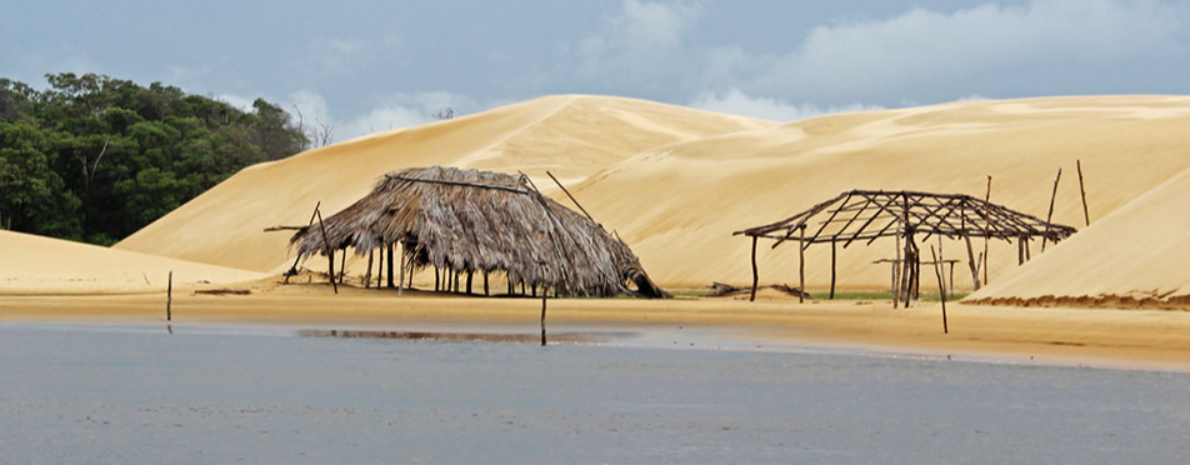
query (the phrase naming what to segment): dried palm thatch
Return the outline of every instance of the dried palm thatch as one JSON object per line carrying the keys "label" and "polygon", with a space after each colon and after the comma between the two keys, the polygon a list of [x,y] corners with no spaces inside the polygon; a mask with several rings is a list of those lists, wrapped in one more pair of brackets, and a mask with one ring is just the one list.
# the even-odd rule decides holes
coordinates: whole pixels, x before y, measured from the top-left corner
{"label": "dried palm thatch", "polygon": [[[432,167],[411,169],[388,174],[376,184],[372,192],[344,210],[325,219],[326,241],[319,226],[303,227],[290,239],[301,259],[326,253],[328,244],[333,251],[354,248],[357,256],[393,244],[401,244],[405,255],[418,269],[433,266],[466,273],[506,272],[510,282],[546,286],[565,296],[610,296],[634,294],[650,297],[670,297],[650,280],[634,254],[622,241],[607,233],[599,224],[541,195],[524,176],[452,168]],[[635,284],[637,291],[630,290],[629,283]]]}

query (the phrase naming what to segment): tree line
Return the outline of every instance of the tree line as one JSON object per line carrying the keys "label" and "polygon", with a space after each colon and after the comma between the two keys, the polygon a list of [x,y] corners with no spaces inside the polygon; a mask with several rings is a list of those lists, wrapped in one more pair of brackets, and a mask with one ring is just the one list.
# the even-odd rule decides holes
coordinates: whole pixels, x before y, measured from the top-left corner
{"label": "tree line", "polygon": [[0,77],[0,228],[104,245],[112,245],[251,164],[286,158],[307,148],[311,142],[304,127],[280,107],[261,99],[254,100],[250,112],[211,98],[185,93],[179,88],[155,82],[146,87],[104,75],[63,73],[46,75],[48,87],[41,91],[21,82]]}

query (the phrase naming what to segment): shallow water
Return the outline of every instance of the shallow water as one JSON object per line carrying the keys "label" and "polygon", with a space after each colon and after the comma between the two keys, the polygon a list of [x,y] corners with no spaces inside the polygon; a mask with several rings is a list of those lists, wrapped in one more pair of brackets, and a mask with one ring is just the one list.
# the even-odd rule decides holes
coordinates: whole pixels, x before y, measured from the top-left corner
{"label": "shallow water", "polygon": [[186,464],[238,463],[756,463],[1190,463],[1190,374],[1032,366],[805,352],[667,350],[633,347],[636,338],[624,334],[576,336],[575,342],[541,348],[530,340],[490,338],[466,341],[423,337],[294,337],[294,330],[175,327],[172,336],[162,328],[0,326],[0,464],[147,463]]}

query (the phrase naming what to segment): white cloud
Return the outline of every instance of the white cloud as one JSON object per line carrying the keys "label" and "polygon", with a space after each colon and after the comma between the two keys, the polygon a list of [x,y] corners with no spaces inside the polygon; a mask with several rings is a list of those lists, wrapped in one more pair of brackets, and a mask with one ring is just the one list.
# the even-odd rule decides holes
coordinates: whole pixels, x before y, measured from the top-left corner
{"label": "white cloud", "polygon": [[304,90],[290,94],[288,110],[292,112],[294,107],[298,109],[307,126],[326,124],[331,128],[335,142],[345,141],[377,132],[410,127],[428,123],[435,121],[435,113],[449,106],[454,112],[455,117],[479,111],[485,108],[467,96],[441,92],[395,93],[378,100],[367,113],[351,118],[339,119],[332,116],[326,100],[321,94],[313,91]]}
{"label": "white cloud", "polygon": [[793,105],[782,99],[777,98],[753,97],[736,88],[733,88],[721,95],[714,92],[705,92],[687,105],[706,110],[783,122],[787,122],[832,113],[873,110],[884,109],[880,106],[857,104],[822,107],[811,104]]}
{"label": "white cloud", "polygon": [[576,72],[580,79],[611,79],[617,81],[638,83],[653,80],[668,72],[672,74],[674,59],[679,57],[683,39],[702,12],[699,8],[682,2],[653,2],[637,0],[624,0],[618,13],[605,21],[600,31],[582,40],[577,48],[580,59]]}
{"label": "white cloud", "polygon": [[216,100],[224,102],[244,112],[255,112],[253,105],[255,99],[232,94],[222,94],[215,97]]}

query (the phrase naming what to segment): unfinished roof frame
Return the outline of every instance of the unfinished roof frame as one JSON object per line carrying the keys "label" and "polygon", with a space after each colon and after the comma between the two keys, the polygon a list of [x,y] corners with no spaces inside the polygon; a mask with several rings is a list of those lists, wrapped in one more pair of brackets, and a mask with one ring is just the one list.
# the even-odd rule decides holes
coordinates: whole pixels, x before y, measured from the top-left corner
{"label": "unfinished roof frame", "polygon": [[[897,256],[894,262],[902,266],[893,266],[894,308],[902,299],[907,307],[919,286],[920,259],[917,245],[917,234],[924,234],[923,242],[936,235],[966,242],[968,258],[976,288],[980,285],[977,263],[970,238],[996,239],[1018,244],[1018,262],[1023,264],[1030,255],[1028,242],[1036,237],[1056,243],[1075,233],[1076,228],[1057,224],[967,195],[908,191],[850,190],[800,213],[777,222],[753,227],[733,233],[752,237],[753,301],[759,281],[756,254],[758,240],[762,238],[773,240],[772,250],[787,242],[798,242],[799,246],[799,287],[804,291],[804,251],[813,244],[831,244],[831,299],[835,294],[837,244],[842,241],[844,249],[859,240],[868,246],[881,237],[897,238]],[[822,214],[829,214],[826,219],[811,223]],[[814,231],[810,236],[806,235],[808,229]]]}

